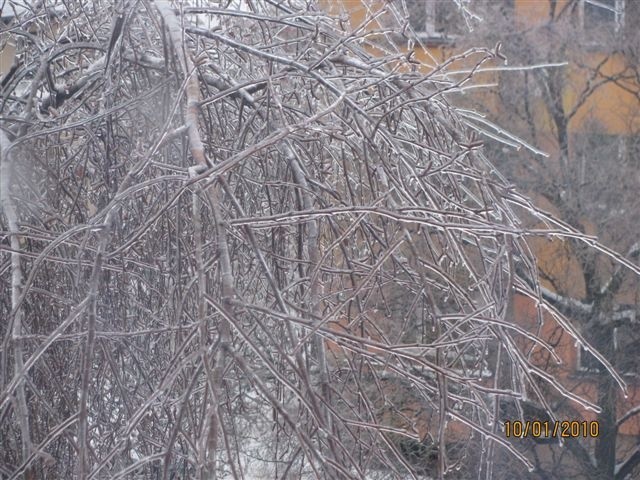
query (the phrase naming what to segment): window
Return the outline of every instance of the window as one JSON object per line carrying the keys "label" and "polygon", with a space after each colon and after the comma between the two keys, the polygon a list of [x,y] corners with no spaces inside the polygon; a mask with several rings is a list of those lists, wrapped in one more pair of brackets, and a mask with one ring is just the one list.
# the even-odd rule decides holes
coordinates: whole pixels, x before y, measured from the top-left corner
{"label": "window", "polygon": [[[639,372],[640,360],[637,353],[638,337],[634,332],[634,326],[628,324],[613,329],[613,336],[614,358],[608,359],[613,365],[616,370],[624,375],[631,376],[637,376]],[[600,373],[605,371],[604,366],[591,353],[580,347],[578,351],[577,360],[577,369],[582,372],[587,373]]]}
{"label": "window", "polygon": [[[454,37],[465,32],[465,22],[463,16],[454,0],[404,0],[406,6],[409,23],[416,34],[430,38],[441,38]],[[401,4],[402,0],[396,0],[400,11],[403,12]]]}
{"label": "window", "polygon": [[640,134],[616,135],[604,133],[601,127],[572,135],[572,145],[574,157],[580,162],[580,182],[585,182],[588,175],[601,174],[606,172],[589,172],[590,167],[595,167],[594,162],[603,163],[603,159],[615,162],[615,167],[621,169],[626,167],[636,170],[640,165]]}
{"label": "window", "polygon": [[587,32],[614,33],[621,31],[624,24],[625,4],[625,0],[583,0],[582,4],[583,8],[583,27]]}
{"label": "window", "polygon": [[615,235],[629,220],[629,215],[634,209],[629,210],[629,205],[635,205],[637,198],[636,192],[640,175],[640,138],[637,134],[617,135],[603,132],[604,127],[591,128],[595,123],[585,124],[585,130],[571,135],[570,161],[568,165],[568,180],[575,201],[579,202],[581,211],[586,218],[596,219],[601,228]]}
{"label": "window", "polygon": [[604,372],[604,366],[590,353],[581,346],[580,346],[578,350],[577,361],[577,370],[587,373],[599,373]]}

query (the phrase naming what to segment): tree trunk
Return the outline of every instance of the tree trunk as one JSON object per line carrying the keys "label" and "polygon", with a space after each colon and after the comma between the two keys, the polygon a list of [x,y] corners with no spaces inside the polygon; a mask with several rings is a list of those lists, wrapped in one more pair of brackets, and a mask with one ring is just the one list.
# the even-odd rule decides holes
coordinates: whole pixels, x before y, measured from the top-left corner
{"label": "tree trunk", "polygon": [[[606,371],[598,375],[598,398],[597,403],[602,409],[597,418],[600,434],[596,439],[595,448],[596,474],[594,478],[601,479],[613,479],[616,461],[616,439],[617,435],[616,414],[617,384]],[[605,357],[612,358],[613,350],[613,328],[608,326],[595,329],[598,334],[594,338],[595,346]]]}

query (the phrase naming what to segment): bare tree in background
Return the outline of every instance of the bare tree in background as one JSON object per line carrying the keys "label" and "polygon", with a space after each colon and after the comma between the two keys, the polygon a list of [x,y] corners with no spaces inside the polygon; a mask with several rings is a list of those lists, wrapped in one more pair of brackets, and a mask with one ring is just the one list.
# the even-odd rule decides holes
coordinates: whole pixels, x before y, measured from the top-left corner
{"label": "bare tree in background", "polygon": [[[547,232],[522,228],[517,214],[537,215],[555,234],[589,242],[627,268],[639,269],[580,233],[537,212],[497,174],[443,95],[463,88],[466,81],[451,82],[451,63],[427,75],[412,73],[412,57],[391,48],[375,59],[362,49],[366,32],[303,2],[264,0],[220,7],[159,1],[4,3],[2,37],[17,42],[16,64],[2,79],[1,115],[0,360],[0,476],[8,478],[417,478],[425,461],[414,445],[437,447],[435,474],[441,478],[476,454],[481,477],[492,478],[492,458],[502,448],[528,462],[501,432],[497,418],[501,399],[535,398],[554,417],[539,384],[546,384],[570,400],[587,404],[535,364],[521,339],[554,353],[536,332],[511,322],[509,305],[514,284],[562,321],[543,300],[538,286],[518,278],[538,278],[526,239]],[[427,431],[420,431],[395,394],[401,387],[410,392],[420,411],[433,411]],[[497,53],[476,48],[464,55],[480,64]],[[583,344],[579,333],[563,322],[566,332]]]}
{"label": "bare tree in background", "polygon": [[[637,60],[640,44],[637,32],[640,9],[637,2],[595,2],[576,1],[540,3],[539,7],[548,8],[547,17],[516,23],[513,5],[485,2],[476,4],[477,12],[484,20],[464,42],[476,45],[502,40],[504,53],[514,65],[539,66],[519,71],[510,65],[502,70],[491,120],[510,127],[510,131],[550,152],[551,158],[494,144],[488,150],[499,169],[521,189],[536,196],[540,203],[578,230],[598,235],[602,242],[625,254],[628,260],[637,264],[640,253],[639,235],[640,211],[638,161],[640,151],[638,115],[640,92]],[[539,264],[540,276],[549,289],[543,289],[543,296],[567,317],[574,319],[583,334],[629,380],[638,392],[638,328],[640,290],[636,278],[581,242],[565,242],[545,246]],[[637,427],[625,428],[636,422],[640,407],[626,401],[627,410],[620,411],[618,386],[601,364],[583,349],[576,366],[567,366],[572,372],[571,388],[574,392],[595,390],[594,399],[603,409],[597,416],[601,433],[596,440],[571,441],[555,463],[546,466],[547,478],[582,478],[623,479],[640,473]],[[574,418],[581,413],[562,400],[557,400],[567,418]],[[487,120],[477,116],[470,122],[485,126]]]}

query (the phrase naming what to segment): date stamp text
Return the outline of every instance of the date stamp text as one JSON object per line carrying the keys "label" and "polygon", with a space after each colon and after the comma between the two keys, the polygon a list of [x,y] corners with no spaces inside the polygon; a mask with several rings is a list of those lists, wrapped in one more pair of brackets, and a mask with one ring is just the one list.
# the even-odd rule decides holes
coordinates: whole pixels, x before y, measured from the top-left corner
{"label": "date stamp text", "polygon": [[596,438],[600,435],[600,430],[598,421],[580,421],[576,420],[554,421],[526,421],[514,420],[514,421],[504,421],[504,433],[507,438],[554,438]]}

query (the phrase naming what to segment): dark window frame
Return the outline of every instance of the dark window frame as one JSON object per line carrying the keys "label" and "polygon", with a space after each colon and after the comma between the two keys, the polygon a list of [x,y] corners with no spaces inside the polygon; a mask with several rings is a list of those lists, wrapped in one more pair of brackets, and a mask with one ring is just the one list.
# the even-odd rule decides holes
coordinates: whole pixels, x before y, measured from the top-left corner
{"label": "dark window frame", "polygon": [[608,31],[614,34],[620,34],[624,31],[625,23],[625,16],[626,4],[625,0],[581,0],[581,6],[582,26],[584,31]]}
{"label": "dark window frame", "polygon": [[[420,40],[427,41],[449,41],[454,40],[464,33],[466,26],[463,15],[458,6],[454,0],[404,0],[406,5],[409,23],[415,34]],[[403,0],[395,0],[398,5]],[[403,8],[399,6],[400,12]]]}
{"label": "dark window frame", "polygon": [[[613,328],[613,336],[614,350],[616,356],[628,354],[629,358],[634,358],[638,355],[635,351],[637,343],[633,335],[627,335],[628,330],[638,326],[633,324],[629,324]],[[588,352],[581,345],[577,348],[576,369],[579,373],[586,375],[591,374],[599,374],[605,372],[605,367],[592,354]],[[631,362],[630,364],[623,361],[614,366],[623,376],[630,377],[636,377],[640,376],[637,363]],[[621,345],[626,337],[627,342]]]}

